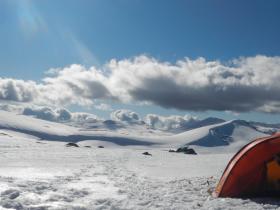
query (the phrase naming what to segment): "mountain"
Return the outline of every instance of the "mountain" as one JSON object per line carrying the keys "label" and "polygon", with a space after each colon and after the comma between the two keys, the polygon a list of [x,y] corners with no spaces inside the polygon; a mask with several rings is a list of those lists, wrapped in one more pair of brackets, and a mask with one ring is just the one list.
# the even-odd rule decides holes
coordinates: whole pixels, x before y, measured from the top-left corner
{"label": "mountain", "polygon": [[211,125],[217,124],[225,122],[225,120],[219,118],[211,117],[207,117],[209,118],[204,118],[206,119],[196,121],[187,128],[189,130],[197,128],[206,126]]}
{"label": "mountain", "polygon": [[9,130],[19,134],[29,135],[37,139],[53,141],[75,142],[90,141],[94,144],[102,142],[105,144],[125,146],[145,146],[165,148],[177,148],[186,145],[193,147],[200,153],[212,153],[235,152],[253,139],[272,134],[280,129],[263,123],[251,122],[240,120],[224,121],[217,118],[208,118],[192,125],[193,129],[189,128],[185,131],[177,134],[151,129],[142,123],[127,124],[110,120],[102,122],[97,122],[89,128],[83,128],[75,127],[59,123],[51,122],[9,112],[4,111],[0,111],[0,130]]}
{"label": "mountain", "polygon": [[279,130],[278,128],[273,128],[268,125],[264,124],[260,125],[242,120],[233,120],[230,121],[194,129],[181,133],[177,135],[173,136],[174,141],[182,143],[181,147],[182,146],[187,145],[197,149],[198,151],[203,152],[231,152],[235,152],[239,150],[243,146],[253,140],[257,138],[273,134]]}
{"label": "mountain", "polygon": [[147,145],[158,144],[157,142],[141,137],[137,136],[138,133],[131,135],[121,132],[115,132],[114,130],[110,130],[105,127],[99,127],[95,130],[89,129],[91,130],[84,129],[62,124],[38,119],[28,116],[20,115],[10,112],[0,111],[0,130],[5,131],[13,131],[14,135],[18,136],[22,134],[28,135],[32,138],[42,140],[55,141],[74,142],[78,142],[86,140],[109,142],[113,143],[117,145]]}

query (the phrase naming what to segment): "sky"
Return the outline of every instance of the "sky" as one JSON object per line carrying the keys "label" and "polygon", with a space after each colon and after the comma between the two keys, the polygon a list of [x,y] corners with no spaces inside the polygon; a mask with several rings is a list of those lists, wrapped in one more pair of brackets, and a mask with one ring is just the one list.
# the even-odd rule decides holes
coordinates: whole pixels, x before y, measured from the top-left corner
{"label": "sky", "polygon": [[238,0],[234,1],[224,0],[102,0],[62,0],[58,1],[42,0],[0,0],[0,100],[10,103],[16,102],[65,107],[74,111],[85,111],[109,118],[111,111],[119,109],[130,109],[142,115],[152,113],[162,115],[194,115],[202,118],[212,116],[227,119],[237,118],[256,121],[279,122],[280,102],[280,87],[277,83],[280,77],[280,47],[279,43],[280,31],[280,2],[276,0]]}

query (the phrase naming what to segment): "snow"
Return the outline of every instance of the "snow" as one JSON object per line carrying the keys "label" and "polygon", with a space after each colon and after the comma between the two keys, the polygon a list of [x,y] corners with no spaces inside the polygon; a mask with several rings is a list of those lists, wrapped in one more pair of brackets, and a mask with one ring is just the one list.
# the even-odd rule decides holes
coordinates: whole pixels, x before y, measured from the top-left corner
{"label": "snow", "polygon": [[257,138],[263,137],[268,135],[267,133],[263,133],[257,130],[249,125],[244,121],[237,120],[235,121],[229,121],[218,124],[203,127],[184,132],[177,135],[173,136],[173,140],[179,145],[191,145],[197,152],[202,153],[235,153],[246,144],[253,140]]}
{"label": "snow", "polygon": [[[33,210],[54,209],[161,209],[278,209],[280,205],[279,201],[270,199],[259,199],[255,200],[245,199],[213,198],[211,194],[221,175],[227,163],[239,147],[249,141],[242,137],[253,138],[259,134],[264,134],[240,123],[232,121],[195,129],[177,135],[161,132],[156,136],[146,135],[137,136],[129,127],[126,135],[110,130],[97,131],[91,130],[81,130],[73,127],[0,111],[0,209],[29,209]],[[220,133],[225,131],[224,126],[233,128],[230,135],[232,139],[228,144],[217,146],[190,145],[201,151],[198,155],[189,155],[168,152],[169,148],[192,143],[207,137],[210,142],[213,137],[213,130]],[[65,143],[71,139],[81,147],[65,147]],[[146,156],[141,153],[147,151],[153,156]],[[118,142],[125,138],[125,142],[122,146]],[[97,148],[102,145],[106,148]],[[61,139],[55,139],[58,135]],[[135,133],[140,134],[139,130]]]}

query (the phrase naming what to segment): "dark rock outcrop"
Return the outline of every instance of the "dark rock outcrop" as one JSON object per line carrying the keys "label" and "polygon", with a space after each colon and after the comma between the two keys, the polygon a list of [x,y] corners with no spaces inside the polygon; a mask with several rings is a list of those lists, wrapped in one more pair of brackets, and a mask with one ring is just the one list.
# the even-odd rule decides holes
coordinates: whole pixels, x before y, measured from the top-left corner
{"label": "dark rock outcrop", "polygon": [[191,154],[196,155],[197,155],[197,154],[194,149],[190,148],[187,146],[183,147],[181,147],[176,150],[177,153]]}
{"label": "dark rock outcrop", "polygon": [[75,143],[69,142],[71,143],[68,143],[64,146],[69,147],[79,147],[79,145]]}

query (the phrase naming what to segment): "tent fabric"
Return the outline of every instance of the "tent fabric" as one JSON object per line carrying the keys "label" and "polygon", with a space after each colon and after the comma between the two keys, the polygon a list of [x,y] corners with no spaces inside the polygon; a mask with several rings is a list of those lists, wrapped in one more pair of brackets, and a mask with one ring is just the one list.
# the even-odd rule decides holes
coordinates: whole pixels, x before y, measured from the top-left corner
{"label": "tent fabric", "polygon": [[276,162],[278,161],[272,160],[274,161],[270,161],[267,165],[267,176],[268,182],[275,182],[280,179],[280,165]]}
{"label": "tent fabric", "polygon": [[[271,175],[268,174],[268,164],[273,160],[276,155],[280,153],[280,133],[267,137],[257,139],[246,145],[238,152],[235,155],[230,161],[225,170],[213,194],[216,197],[241,197],[264,196],[279,196],[280,194],[279,190],[270,185],[267,180]],[[274,167],[274,169],[271,168],[269,173],[273,174],[273,176],[278,176],[279,172],[279,167]],[[279,184],[279,180],[277,180]]]}

